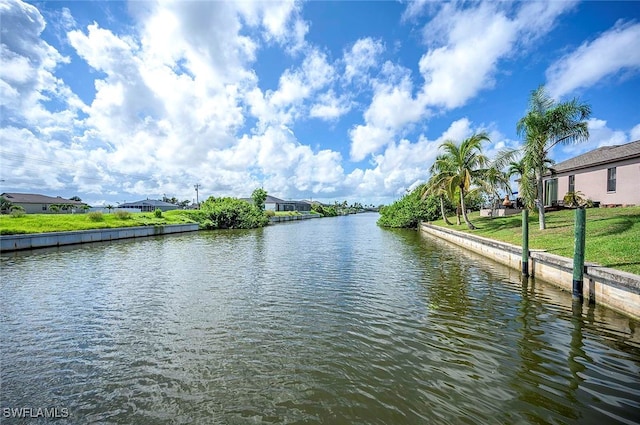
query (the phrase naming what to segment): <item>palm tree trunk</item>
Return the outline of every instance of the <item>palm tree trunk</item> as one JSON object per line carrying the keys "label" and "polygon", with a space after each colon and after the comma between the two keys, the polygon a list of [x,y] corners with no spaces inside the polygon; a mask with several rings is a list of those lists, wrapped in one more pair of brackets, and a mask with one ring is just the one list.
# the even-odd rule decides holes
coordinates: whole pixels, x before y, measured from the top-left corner
{"label": "palm tree trunk", "polygon": [[543,194],[543,182],[542,173],[538,173],[537,180],[538,210],[539,220],[539,229],[543,231],[546,227],[545,216]]}
{"label": "palm tree trunk", "polygon": [[459,203],[456,207],[456,213],[457,225],[459,226],[461,225],[461,221],[460,217],[461,213],[460,214],[461,210]]}
{"label": "palm tree trunk", "polygon": [[460,186],[460,197],[462,210],[462,214],[465,221],[465,222],[470,230],[475,230],[476,228],[471,222],[468,218],[465,205],[464,202],[464,188]]}
{"label": "palm tree trunk", "polygon": [[440,206],[441,212],[443,219],[447,225],[452,225],[452,224],[448,219],[445,214],[444,201],[443,197],[441,195],[440,197]]}

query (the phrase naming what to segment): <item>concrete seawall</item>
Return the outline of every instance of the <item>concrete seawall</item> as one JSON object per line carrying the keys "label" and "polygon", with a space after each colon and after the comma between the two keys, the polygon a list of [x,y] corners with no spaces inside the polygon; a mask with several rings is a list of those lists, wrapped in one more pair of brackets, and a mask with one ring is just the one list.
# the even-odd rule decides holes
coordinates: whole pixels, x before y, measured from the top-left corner
{"label": "concrete seawall", "polygon": [[129,227],[63,232],[56,232],[32,234],[4,235],[0,236],[0,252],[5,252],[29,249],[49,247],[124,239],[196,231],[200,228],[198,224],[178,224],[174,225]]}
{"label": "concrete seawall", "polygon": [[270,224],[271,223],[276,223],[289,221],[302,220],[316,218],[320,218],[323,216],[319,214],[299,214],[301,215],[281,216],[275,216],[269,217]]}
{"label": "concrete seawall", "polygon": [[[600,266],[588,262],[585,266],[583,289],[585,299],[606,306],[636,319],[640,319],[640,276]],[[419,230],[492,259],[520,271],[522,264],[522,247],[432,225],[420,223]],[[572,292],[572,285],[573,259],[552,254],[539,250],[530,250],[529,263],[529,270],[532,277],[536,277],[560,287],[564,290]]]}

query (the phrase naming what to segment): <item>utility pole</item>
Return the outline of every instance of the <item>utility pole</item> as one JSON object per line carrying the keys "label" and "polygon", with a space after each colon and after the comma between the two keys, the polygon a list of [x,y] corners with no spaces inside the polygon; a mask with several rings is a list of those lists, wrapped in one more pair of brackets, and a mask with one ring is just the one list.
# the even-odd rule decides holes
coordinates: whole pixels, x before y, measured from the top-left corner
{"label": "utility pole", "polygon": [[199,184],[200,183],[194,185],[194,186],[196,193],[196,203],[198,206],[199,209],[199,188],[202,186]]}

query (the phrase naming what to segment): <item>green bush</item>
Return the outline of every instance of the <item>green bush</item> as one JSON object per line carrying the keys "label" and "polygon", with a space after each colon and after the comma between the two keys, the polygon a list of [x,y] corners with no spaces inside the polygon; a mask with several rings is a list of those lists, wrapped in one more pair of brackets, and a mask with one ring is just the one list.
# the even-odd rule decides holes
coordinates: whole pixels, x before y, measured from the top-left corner
{"label": "green bush", "polygon": [[430,196],[423,200],[421,198],[424,187],[420,186],[410,193],[404,196],[390,205],[382,207],[380,210],[381,215],[377,223],[381,226],[385,227],[404,228],[413,228],[417,227],[419,221],[430,221],[438,219],[440,214],[440,209],[439,199],[435,196]]}
{"label": "green bush", "polygon": [[254,205],[236,198],[225,197],[217,198],[212,196],[202,203],[200,209],[211,223],[211,228],[220,229],[226,229],[253,228],[262,227],[268,224],[268,218],[263,211]]}
{"label": "green bush", "polygon": [[25,214],[25,209],[21,206],[12,205],[10,208],[11,212],[10,211],[11,217],[16,218],[23,217]]}
{"label": "green bush", "polygon": [[116,210],[114,214],[118,220],[128,220],[132,218],[132,217],[131,213],[127,211],[117,210]]}
{"label": "green bush", "polygon": [[334,217],[338,215],[338,214],[337,210],[335,206],[325,206],[321,204],[317,203],[319,204],[314,204],[312,207],[312,212],[314,212],[322,215],[325,217]]}
{"label": "green bush", "polygon": [[104,218],[102,213],[100,212],[94,211],[96,212],[89,212],[87,215],[88,219],[91,221],[95,222],[99,222],[104,221]]}
{"label": "green bush", "polygon": [[162,210],[158,208],[157,207],[154,211],[154,216],[157,218],[162,218]]}
{"label": "green bush", "polygon": [[275,216],[275,211],[273,210],[267,210],[266,209],[265,214],[267,217],[271,217]]}

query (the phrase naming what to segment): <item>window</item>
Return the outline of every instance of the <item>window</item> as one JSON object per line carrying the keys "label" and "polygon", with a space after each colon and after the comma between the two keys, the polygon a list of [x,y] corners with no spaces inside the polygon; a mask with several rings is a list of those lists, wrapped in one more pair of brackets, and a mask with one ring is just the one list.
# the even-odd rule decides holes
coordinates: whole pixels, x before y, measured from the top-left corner
{"label": "window", "polygon": [[613,168],[609,168],[607,171],[607,191],[610,192],[615,192],[616,190],[616,169],[615,167]]}
{"label": "window", "polygon": [[555,179],[550,179],[546,181],[545,201],[545,205],[557,205],[557,191],[558,187],[557,182],[558,182],[557,178],[553,178]]}
{"label": "window", "polygon": [[568,178],[569,183],[568,184],[568,192],[572,192],[571,193],[575,192],[575,175],[569,175]]}
{"label": "window", "polygon": [[45,211],[47,210],[47,205],[42,205],[42,210]]}

